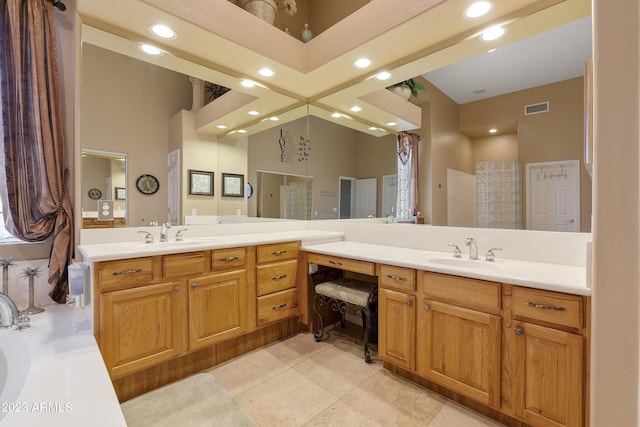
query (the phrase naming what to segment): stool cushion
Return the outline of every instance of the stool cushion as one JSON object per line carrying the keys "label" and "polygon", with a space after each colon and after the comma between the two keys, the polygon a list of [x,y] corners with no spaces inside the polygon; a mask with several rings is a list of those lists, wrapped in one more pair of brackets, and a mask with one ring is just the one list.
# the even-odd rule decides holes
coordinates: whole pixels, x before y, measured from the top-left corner
{"label": "stool cushion", "polygon": [[369,298],[376,286],[375,284],[359,281],[352,279],[343,278],[321,283],[315,286],[315,293],[363,307],[367,307]]}

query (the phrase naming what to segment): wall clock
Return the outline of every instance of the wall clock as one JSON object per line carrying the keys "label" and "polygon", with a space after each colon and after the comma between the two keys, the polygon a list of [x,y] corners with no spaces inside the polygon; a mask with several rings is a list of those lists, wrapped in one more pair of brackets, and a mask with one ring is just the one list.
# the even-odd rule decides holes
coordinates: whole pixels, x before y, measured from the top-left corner
{"label": "wall clock", "polygon": [[95,189],[89,189],[88,194],[89,198],[96,200],[100,199],[102,196],[101,190],[93,188]]}
{"label": "wall clock", "polygon": [[151,195],[156,193],[159,189],[159,181],[154,175],[144,174],[137,178],[136,184],[136,188],[142,193],[147,195]]}

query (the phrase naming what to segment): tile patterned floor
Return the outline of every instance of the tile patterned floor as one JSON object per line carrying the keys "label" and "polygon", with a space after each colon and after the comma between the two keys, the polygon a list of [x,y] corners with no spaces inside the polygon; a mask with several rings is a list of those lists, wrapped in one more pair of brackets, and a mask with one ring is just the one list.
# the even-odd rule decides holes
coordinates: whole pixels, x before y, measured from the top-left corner
{"label": "tile patterned floor", "polygon": [[325,342],[316,343],[311,334],[302,333],[252,352],[208,370],[226,389],[246,412],[262,427],[281,426],[364,426],[497,427],[502,425],[389,372],[382,368],[382,362],[373,351],[373,363],[367,364],[363,361],[362,343],[339,330],[330,331],[329,338]]}

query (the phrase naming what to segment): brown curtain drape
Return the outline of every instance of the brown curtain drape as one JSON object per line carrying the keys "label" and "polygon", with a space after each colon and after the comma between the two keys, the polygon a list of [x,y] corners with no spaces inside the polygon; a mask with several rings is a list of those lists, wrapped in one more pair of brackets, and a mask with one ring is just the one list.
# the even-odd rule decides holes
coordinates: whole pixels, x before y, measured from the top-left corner
{"label": "brown curtain drape", "polygon": [[0,127],[0,140],[3,147],[0,157],[0,194],[2,198],[5,226],[14,236],[29,242],[43,241],[52,236],[52,247],[50,256],[48,281],[52,286],[50,297],[60,303],[64,302],[68,292],[67,269],[73,254],[73,230],[72,211],[68,190],[68,171],[64,164],[64,127],[62,104],[59,85],[58,55],[52,3],[44,0],[0,0],[0,8],[2,15],[0,34],[0,88],[2,123]]}
{"label": "brown curtain drape", "polygon": [[410,164],[409,201],[412,208],[412,215],[416,215],[419,210],[419,195],[418,164],[418,154],[420,139],[420,135],[407,132],[400,132],[397,134],[398,150],[399,159],[406,165],[408,161]]}

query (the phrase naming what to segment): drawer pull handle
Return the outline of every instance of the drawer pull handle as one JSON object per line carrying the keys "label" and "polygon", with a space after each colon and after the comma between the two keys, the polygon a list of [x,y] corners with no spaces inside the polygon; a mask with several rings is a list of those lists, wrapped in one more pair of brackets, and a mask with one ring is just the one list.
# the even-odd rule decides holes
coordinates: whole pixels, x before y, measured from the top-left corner
{"label": "drawer pull handle", "polygon": [[142,269],[133,269],[135,270],[130,270],[117,272],[113,272],[112,275],[112,276],[116,276],[133,274],[137,273],[142,272]]}
{"label": "drawer pull handle", "polygon": [[283,308],[287,306],[287,303],[284,303],[276,306],[272,306],[272,310],[278,310]]}
{"label": "drawer pull handle", "polygon": [[514,329],[514,331],[515,335],[520,336],[522,336],[524,333],[524,329],[519,326]]}
{"label": "drawer pull handle", "polygon": [[287,274],[280,274],[282,275],[274,276],[273,275],[272,280],[281,280],[287,277]]}
{"label": "drawer pull handle", "polygon": [[527,306],[532,307],[539,309],[546,310],[553,310],[565,312],[566,310],[567,312],[566,308],[562,307],[556,307],[539,304],[530,301],[526,303]]}
{"label": "drawer pull handle", "polygon": [[272,255],[277,256],[281,255],[287,252],[287,250],[276,250],[278,251],[274,251],[273,250]]}
{"label": "drawer pull handle", "polygon": [[228,256],[230,257],[226,257],[220,258],[220,261],[228,262],[233,261],[235,261],[239,259],[239,257],[237,256]]}
{"label": "drawer pull handle", "polygon": [[407,279],[406,277],[396,276],[398,275],[387,274],[387,278],[394,280],[401,281],[407,281]]}
{"label": "drawer pull handle", "polygon": [[339,261],[329,260],[329,262],[330,264],[342,266],[343,264]]}
{"label": "drawer pull handle", "polygon": [[173,292],[175,293],[179,292],[180,288],[180,286],[176,286],[173,288]]}
{"label": "drawer pull handle", "polygon": [[198,286],[197,282],[193,282],[191,285],[192,290],[193,289],[196,289]]}

